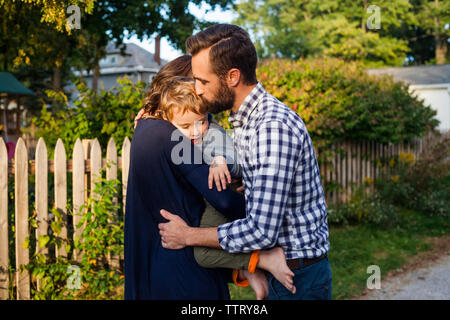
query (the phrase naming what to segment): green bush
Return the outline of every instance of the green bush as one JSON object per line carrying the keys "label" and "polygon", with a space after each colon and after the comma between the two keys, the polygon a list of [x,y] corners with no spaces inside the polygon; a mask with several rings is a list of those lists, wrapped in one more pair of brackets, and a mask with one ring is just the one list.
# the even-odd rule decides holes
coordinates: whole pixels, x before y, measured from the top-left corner
{"label": "green bush", "polygon": [[328,223],[338,225],[356,223],[368,223],[381,226],[395,226],[403,222],[400,212],[404,209],[414,210],[428,215],[446,218],[450,217],[450,134],[446,134],[438,143],[430,147],[428,151],[415,161],[413,154],[401,153],[397,156],[379,160],[382,167],[382,174],[376,178],[374,182],[366,182],[352,193],[352,197],[348,203],[331,205],[328,210]]}
{"label": "green bush", "polygon": [[370,194],[366,192],[367,185],[364,186],[359,188],[352,194],[352,197],[348,203],[331,205],[328,211],[328,221],[330,224],[339,225],[368,224],[384,228],[389,228],[397,226],[403,221],[399,209],[391,204],[386,202],[376,194]]}
{"label": "green bush", "polygon": [[411,154],[403,154],[390,158],[383,170],[383,174],[379,178],[375,180],[375,188],[380,198],[389,203],[396,206],[400,206],[404,208],[418,210],[427,214],[434,215],[446,216],[450,217],[450,162],[448,161],[450,154],[450,134],[446,134],[439,143],[430,147],[429,151],[422,154],[420,158],[414,161]]}
{"label": "green bush", "polygon": [[[61,214],[55,209],[51,210],[53,217],[49,222],[51,232],[47,235],[40,236],[36,244],[38,250],[33,255],[28,265],[24,266],[30,273],[32,277],[32,299],[123,299],[123,286],[124,282],[123,265],[111,263],[111,257],[120,257],[123,253],[123,231],[124,225],[120,202],[117,201],[117,193],[118,180],[107,181],[103,179],[97,183],[94,191],[97,196],[91,196],[80,210],[85,211],[77,227],[85,226],[81,236],[74,241],[60,237],[63,220]],[[55,251],[65,246],[68,257],[55,257]],[[30,221],[30,225],[33,229],[38,226],[34,216]],[[75,259],[74,251],[80,252],[81,259]],[[41,249],[45,247],[49,248],[49,252],[45,255]],[[32,229],[30,235],[35,233]],[[37,286],[39,281],[39,291]]]}
{"label": "green bush", "polygon": [[107,145],[109,138],[113,137],[120,154],[123,141],[125,137],[132,138],[134,130],[134,118],[142,106],[146,85],[143,81],[134,84],[129,78],[125,77],[118,80],[118,85],[110,90],[102,90],[98,93],[87,87],[86,83],[80,80],[76,81],[77,89],[80,93],[80,98],[74,101],[75,107],[68,107],[68,97],[61,92],[45,91],[54,102],[50,109],[44,101],[40,116],[32,119],[37,129],[36,135],[45,139],[52,152],[58,138],[62,139],[67,153],[71,153],[76,139],[89,139],[98,138],[103,150]]}
{"label": "green bush", "polygon": [[326,146],[331,143],[344,140],[363,141],[375,141],[383,143],[395,143],[421,136],[438,125],[438,120],[434,119],[436,112],[419,100],[409,94],[407,85],[399,82],[394,82],[390,77],[378,77],[367,75],[364,65],[354,62],[347,62],[333,58],[325,58],[313,60],[301,60],[274,59],[263,61],[257,69],[258,78],[268,92],[283,102],[299,114],[305,122],[309,132],[316,147]]}

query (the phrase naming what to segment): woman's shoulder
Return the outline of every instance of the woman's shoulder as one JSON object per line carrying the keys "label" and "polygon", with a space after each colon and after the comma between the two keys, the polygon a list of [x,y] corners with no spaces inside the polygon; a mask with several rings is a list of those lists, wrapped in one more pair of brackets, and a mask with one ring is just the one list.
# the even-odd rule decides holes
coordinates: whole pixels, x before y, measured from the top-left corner
{"label": "woman's shoulder", "polygon": [[137,126],[135,130],[135,135],[150,135],[153,137],[162,137],[170,134],[176,129],[170,122],[163,120],[147,118],[148,119],[140,119]]}

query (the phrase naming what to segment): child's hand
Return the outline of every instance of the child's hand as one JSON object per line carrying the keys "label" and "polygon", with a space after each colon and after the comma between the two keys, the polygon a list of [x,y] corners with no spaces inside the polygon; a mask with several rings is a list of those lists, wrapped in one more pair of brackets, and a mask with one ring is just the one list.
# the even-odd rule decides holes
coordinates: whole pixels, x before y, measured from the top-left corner
{"label": "child's hand", "polygon": [[137,115],[134,120],[134,129],[135,129],[138,123],[138,120],[142,119],[140,118],[145,118],[144,114],[145,112],[144,108],[142,108]]}
{"label": "child's hand", "polygon": [[231,176],[226,163],[226,159],[222,156],[218,156],[213,159],[210,167],[210,171],[208,181],[209,188],[212,189],[213,187],[213,182],[215,182],[218,191],[222,191],[222,187],[225,191],[227,183],[231,183]]}

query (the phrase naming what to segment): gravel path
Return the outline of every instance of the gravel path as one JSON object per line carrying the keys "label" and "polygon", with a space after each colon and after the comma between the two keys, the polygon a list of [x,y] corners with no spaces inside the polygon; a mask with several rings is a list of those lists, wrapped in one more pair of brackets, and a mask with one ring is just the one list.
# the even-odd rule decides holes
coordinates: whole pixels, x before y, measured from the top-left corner
{"label": "gravel path", "polygon": [[410,270],[390,278],[381,281],[381,289],[369,291],[366,295],[358,298],[362,300],[450,300],[450,252],[445,252],[439,259],[430,262],[425,266],[416,269]]}

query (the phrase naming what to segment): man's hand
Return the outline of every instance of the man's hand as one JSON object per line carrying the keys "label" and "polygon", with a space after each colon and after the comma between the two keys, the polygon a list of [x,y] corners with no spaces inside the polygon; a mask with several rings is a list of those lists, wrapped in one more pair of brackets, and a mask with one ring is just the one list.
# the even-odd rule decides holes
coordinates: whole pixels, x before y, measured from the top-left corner
{"label": "man's hand", "polygon": [[234,184],[239,186],[235,186],[235,191],[238,192],[242,194],[244,194],[244,187],[242,183],[242,178],[234,178],[231,180],[232,188]]}
{"label": "man's hand", "polygon": [[218,191],[225,190],[227,185],[227,183],[231,183],[231,176],[226,163],[226,159],[222,156],[218,156],[213,159],[211,164],[210,169],[208,180],[208,184],[210,189],[214,188],[213,187],[213,183],[215,182]]}
{"label": "man's hand", "polygon": [[182,218],[167,211],[163,209],[159,211],[163,217],[170,222],[158,224],[160,232],[162,244],[162,247],[169,249],[182,249],[187,246],[186,241],[188,232],[190,228]]}

